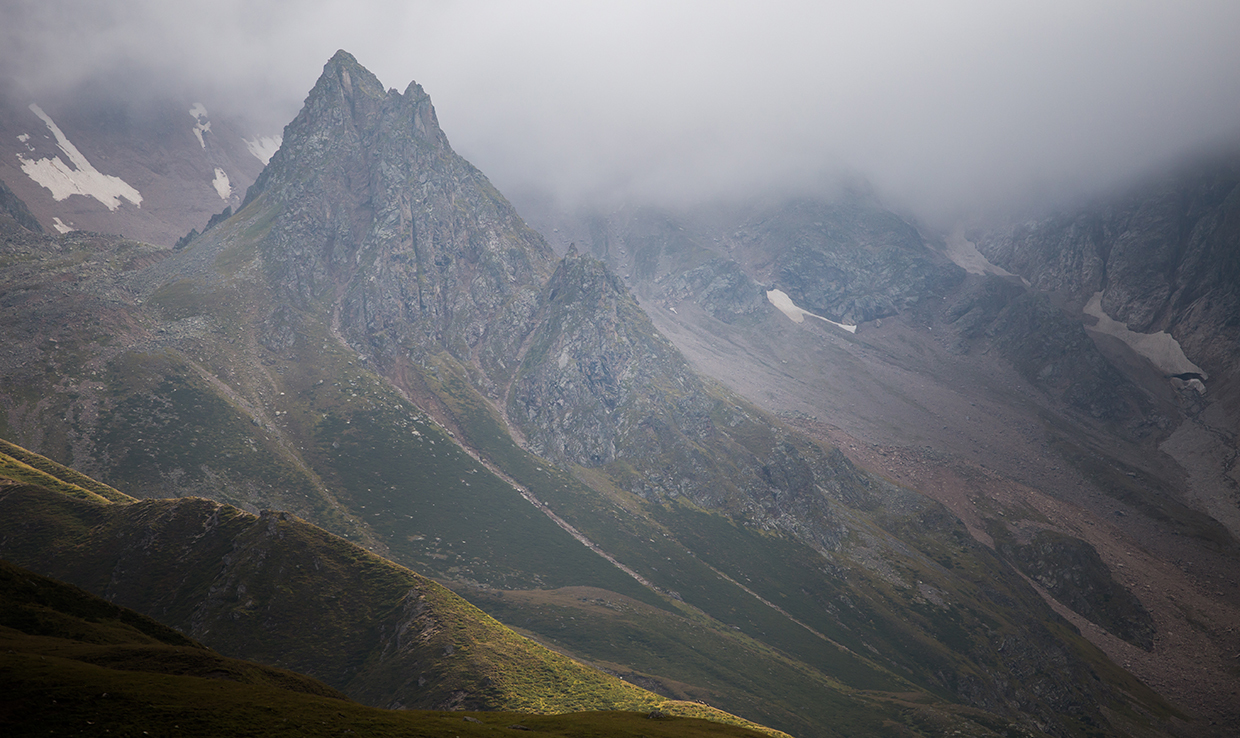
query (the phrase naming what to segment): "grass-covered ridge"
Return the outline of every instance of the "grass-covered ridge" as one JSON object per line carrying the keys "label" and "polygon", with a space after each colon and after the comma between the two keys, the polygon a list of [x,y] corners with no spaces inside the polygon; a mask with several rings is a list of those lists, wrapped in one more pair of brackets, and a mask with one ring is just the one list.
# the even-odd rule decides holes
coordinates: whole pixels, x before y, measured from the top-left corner
{"label": "grass-covered ridge", "polygon": [[[176,734],[201,736],[338,735],[342,732],[372,735],[487,736],[497,728],[519,725],[553,735],[631,735],[639,733],[653,737],[744,736],[755,734],[729,717],[664,702],[657,711],[539,716],[511,712],[471,713],[392,711],[360,705],[322,683],[298,674],[222,656],[151,619],[65,584],[0,561],[0,689],[5,691],[6,707],[0,712],[0,729],[8,735],[71,733],[85,729],[92,734]],[[723,724],[692,718],[723,717]]]}
{"label": "grass-covered ridge", "polygon": [[[115,502],[133,502],[134,498],[73,469],[0,438],[0,477],[42,485],[66,485],[60,489],[76,496],[78,491]],[[37,474],[29,472],[33,469]]]}
{"label": "grass-covered ridge", "polygon": [[[671,701],[542,647],[518,635],[444,587],[287,514],[266,512],[258,516],[203,499],[116,501],[52,489],[11,477],[0,493],[6,540],[0,555],[109,595],[113,602],[156,614],[166,623],[237,655],[311,674],[364,702],[388,707],[508,710],[535,713],[559,713],[589,710],[652,710],[749,725],[744,721],[712,708]],[[69,478],[83,476],[13,445],[12,450]],[[142,619],[167,640],[183,636]]]}
{"label": "grass-covered ridge", "polygon": [[106,592],[114,602],[157,615],[165,622],[233,655],[310,674],[365,702],[384,705],[555,712],[595,709],[653,709],[663,699],[523,639],[440,585],[378,557],[285,513],[252,514],[202,499],[151,500],[124,504],[81,500],[33,486],[5,487],[0,502],[9,535],[0,555],[97,592]]}

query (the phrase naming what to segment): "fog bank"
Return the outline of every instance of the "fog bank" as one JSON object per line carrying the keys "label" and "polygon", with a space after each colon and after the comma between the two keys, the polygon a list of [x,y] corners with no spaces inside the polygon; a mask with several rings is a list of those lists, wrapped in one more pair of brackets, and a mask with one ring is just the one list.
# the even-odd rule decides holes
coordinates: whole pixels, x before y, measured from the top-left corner
{"label": "fog bank", "polygon": [[1207,147],[1240,141],[1240,4],[1230,0],[1165,3],[1102,0],[1001,3],[961,0],[934,2],[679,2],[308,2],[223,0],[210,5],[131,0],[10,0],[0,11],[0,70],[41,94],[77,89],[136,97],[170,94],[204,102],[212,112],[242,114],[272,134],[294,115],[325,62],[338,47],[348,50],[392,88],[417,80],[430,94],[453,145],[504,189],[534,187],[567,199],[689,200],[768,188],[811,188],[844,175],[865,177],[888,200],[932,217],[1093,192]]}

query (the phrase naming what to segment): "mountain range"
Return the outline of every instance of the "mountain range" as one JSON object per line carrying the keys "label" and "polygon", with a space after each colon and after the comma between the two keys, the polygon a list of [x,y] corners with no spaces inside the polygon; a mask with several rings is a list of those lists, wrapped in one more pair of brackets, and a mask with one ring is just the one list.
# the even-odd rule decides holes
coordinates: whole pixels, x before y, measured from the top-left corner
{"label": "mountain range", "polygon": [[[213,192],[187,197],[177,239],[115,221],[111,235],[48,224],[57,191],[28,172],[24,162],[55,161],[52,150],[14,153],[0,197],[1,436],[51,461],[89,475],[121,497],[9,486],[0,497],[0,556],[136,609],[226,654],[304,672],[371,706],[554,711],[694,700],[791,734],[1224,735],[1237,721],[1236,482],[1236,170],[1228,164],[1199,168],[1113,202],[1043,220],[935,234],[856,187],[824,197],[776,197],[685,208],[562,211],[534,198],[515,207],[451,147],[421,86],[390,91],[345,51],[333,57],[247,193],[197,234]],[[86,160],[123,157],[97,133],[45,123]],[[659,694],[600,702],[601,687],[633,695],[581,661]],[[538,651],[472,606],[578,661]],[[120,167],[108,176],[159,192]],[[115,211],[143,209],[120,195]]]}

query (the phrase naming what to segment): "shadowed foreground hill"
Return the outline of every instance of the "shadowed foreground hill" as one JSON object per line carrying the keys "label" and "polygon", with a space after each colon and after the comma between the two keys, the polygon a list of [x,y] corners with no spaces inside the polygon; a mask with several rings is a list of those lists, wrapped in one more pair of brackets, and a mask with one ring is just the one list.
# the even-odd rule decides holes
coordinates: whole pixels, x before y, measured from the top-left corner
{"label": "shadowed foreground hill", "polygon": [[[117,605],[131,607],[228,654],[308,674],[367,704],[392,708],[489,710],[552,713],[586,710],[629,710],[689,713],[741,723],[731,716],[694,705],[671,702],[523,639],[440,585],[287,514],[270,512],[257,516],[211,501],[193,498],[136,501],[112,490],[118,501],[110,501],[65,479],[91,484],[93,480],[8,443],[0,454],[0,519],[0,556],[91,590]],[[198,647],[164,628],[159,632]]]}
{"label": "shadowed foreground hill", "polygon": [[0,686],[6,696],[0,706],[0,729],[7,735],[61,733],[85,727],[92,733],[166,732],[181,735],[338,735],[343,731],[375,736],[392,735],[456,736],[481,734],[519,722],[529,728],[550,734],[643,734],[651,736],[753,736],[748,729],[671,716],[655,719],[633,713],[593,713],[542,717],[509,713],[485,713],[466,717],[458,713],[389,711],[359,705],[318,681],[290,672],[222,656],[151,619],[67,585],[0,561]]}

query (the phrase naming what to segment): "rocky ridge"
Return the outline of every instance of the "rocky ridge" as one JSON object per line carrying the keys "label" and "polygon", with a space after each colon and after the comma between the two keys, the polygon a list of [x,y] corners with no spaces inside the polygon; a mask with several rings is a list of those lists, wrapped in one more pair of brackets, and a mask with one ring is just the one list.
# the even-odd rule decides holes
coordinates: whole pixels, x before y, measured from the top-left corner
{"label": "rocky ridge", "polygon": [[485,376],[499,382],[514,369],[506,363],[523,339],[540,284],[550,272],[553,254],[478,170],[452,151],[439,126],[429,96],[414,82],[403,94],[388,90],[350,55],[339,51],[329,62],[301,112],[285,130],[284,143],[245,198],[275,212],[268,233],[257,245],[270,283],[283,294],[282,309],[331,309],[333,321],[354,348],[383,360],[428,353],[442,346],[463,362],[477,361]]}

